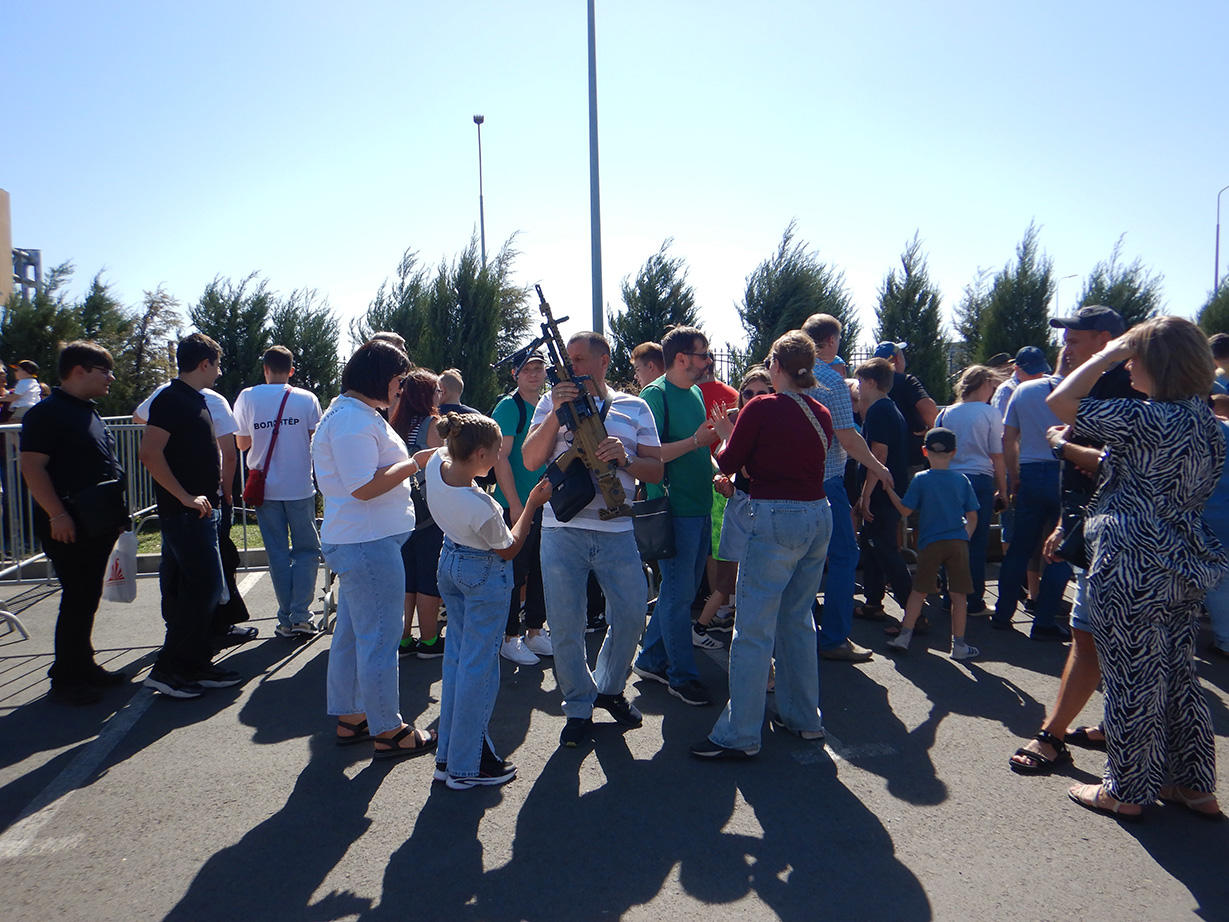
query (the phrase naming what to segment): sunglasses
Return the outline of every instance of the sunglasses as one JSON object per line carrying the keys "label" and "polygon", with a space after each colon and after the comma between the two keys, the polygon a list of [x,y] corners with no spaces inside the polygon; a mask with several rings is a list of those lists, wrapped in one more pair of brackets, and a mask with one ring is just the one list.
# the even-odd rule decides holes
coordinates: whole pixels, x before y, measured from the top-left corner
{"label": "sunglasses", "polygon": [[741,392],[742,397],[746,400],[750,400],[757,396],[774,393],[774,388],[769,388],[765,390],[757,390],[749,388],[744,388]]}

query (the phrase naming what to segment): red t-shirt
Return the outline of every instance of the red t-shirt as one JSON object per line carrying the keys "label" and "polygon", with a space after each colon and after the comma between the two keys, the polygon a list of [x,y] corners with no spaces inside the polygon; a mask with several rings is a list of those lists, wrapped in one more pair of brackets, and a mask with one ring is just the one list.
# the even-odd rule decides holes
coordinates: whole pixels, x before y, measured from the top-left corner
{"label": "red t-shirt", "polygon": [[[728,409],[736,409],[739,395],[738,391],[723,382],[713,380],[696,385],[701,391],[705,406],[706,416],[711,418],[713,407],[718,403],[724,403]],[[714,444],[710,450],[715,458],[718,445]]]}
{"label": "red t-shirt", "polygon": [[731,438],[718,458],[719,468],[728,476],[745,467],[751,479],[749,494],[754,499],[776,499],[810,501],[826,498],[823,486],[826,451],[833,438],[831,415],[822,404],[810,397],[803,397],[825,434],[823,440],[804,412],[789,395],[770,394],[756,397],[740,409]]}

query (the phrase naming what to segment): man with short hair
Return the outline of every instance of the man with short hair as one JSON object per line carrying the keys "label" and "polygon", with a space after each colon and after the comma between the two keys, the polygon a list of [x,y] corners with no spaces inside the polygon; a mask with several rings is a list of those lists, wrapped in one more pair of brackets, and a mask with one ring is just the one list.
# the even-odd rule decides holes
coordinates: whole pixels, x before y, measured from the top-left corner
{"label": "man with short hair", "polygon": [[1004,418],[1011,397],[1019,385],[1027,381],[1036,380],[1053,372],[1044,353],[1040,348],[1033,346],[1026,346],[1019,349],[1012,363],[1014,367],[1012,374],[997,387],[991,399],[991,404]]}
{"label": "man with short hair", "polygon": [[860,554],[845,483],[846,458],[851,457],[875,472],[890,487],[894,480],[888,470],[872,452],[855,425],[849,388],[844,378],[830,363],[838,356],[842,327],[839,320],[831,315],[820,313],[809,316],[801,328],[816,345],[816,360],[813,371],[818,385],[807,393],[823,404],[831,413],[835,438],[825,457],[824,490],[832,507],[833,530],[828,549],[827,568],[823,592],[824,602],[818,641],[820,654],[824,659],[864,663],[872,658],[871,651],[854,644],[848,638],[854,609],[855,574]]}
{"label": "man with short hair", "polygon": [[439,410],[441,417],[449,412],[466,413],[480,413],[476,409],[460,402],[461,396],[464,390],[464,382],[460,370],[455,368],[445,370],[439,376],[440,397]]}
{"label": "man with short hair", "polygon": [[939,409],[916,376],[905,373],[906,364],[905,353],[908,343],[880,342],[873,351],[873,358],[883,358],[890,362],[893,368],[893,382],[889,395],[906,421],[909,448],[908,461],[910,469],[919,471],[925,464],[922,445],[926,432],[933,427]]}
{"label": "man with short hair", "polygon": [[288,383],[295,372],[292,353],[284,346],[274,345],[265,352],[261,363],[266,384],[247,388],[238,395],[233,410],[239,428],[235,437],[238,450],[247,451],[247,466],[264,472],[264,500],[254,511],[267,553],[271,579],[278,605],[276,634],[282,637],[316,634],[322,629],[312,621],[311,610],[320,558],[320,542],[315,523],[315,489],[312,477],[310,442],[322,414],[316,395]]}
{"label": "man with short hair", "polygon": [[635,347],[632,353],[632,360],[635,379],[638,385],[643,388],[659,378],[665,373],[666,366],[662,348],[657,342],[644,342]]}
{"label": "man with short hair", "polygon": [[[529,423],[540,397],[545,378],[546,359],[541,352],[534,351],[525,356],[513,372],[517,388],[497,403],[491,415],[501,428],[501,451],[493,469],[496,478],[495,499],[503,507],[505,522],[510,526],[518,520],[530,493],[544,473],[545,465],[532,469],[525,467],[522,450],[529,428]],[[500,651],[502,657],[520,665],[534,665],[543,656],[554,656],[550,635],[545,633],[546,613],[540,558],[542,512],[540,508],[534,515],[528,536],[513,562],[513,584],[505,635]],[[522,589],[524,593],[524,638],[522,638]]]}
{"label": "man with short hair", "polygon": [[1229,393],[1229,334],[1217,333],[1209,337],[1209,343],[1216,368],[1213,393]]}
{"label": "man with short hair", "polygon": [[711,705],[712,695],[700,680],[694,657],[690,608],[700,583],[711,545],[711,523],[713,466],[709,447],[719,440],[715,427],[708,419],[702,394],[696,383],[708,374],[713,362],[706,338],[697,328],[675,327],[662,338],[662,351],[667,370],[664,375],[641,390],[641,397],[652,411],[661,445],[661,459],[665,465],[664,486],[648,485],[646,497],[653,500],[668,492],[676,555],[659,561],[661,580],[658,596],[634,670],[637,675],[666,685],[671,695],[692,706]]}
{"label": "man with short hair", "polygon": [[152,402],[139,456],[154,480],[163,545],[160,584],[164,598],[174,597],[173,605],[163,604],[163,616],[167,623],[165,641],[145,685],[173,698],[198,698],[206,688],[231,686],[243,681],[239,675],[211,664],[211,632],[215,611],[223,597],[225,583],[219,550],[218,529],[222,499],[222,465],[212,420],[200,390],[214,383],[220,374],[221,349],[211,338],[197,332],[180,341],[176,355],[179,374]]}
{"label": "man with short hair", "polygon": [[[593,501],[566,523],[558,522],[551,507],[544,508],[541,558],[547,610],[552,629],[555,669],[567,720],[560,737],[561,746],[578,748],[590,734],[594,706],[607,710],[621,724],[634,727],[642,724],[642,715],[624,697],[624,688],[645,623],[647,587],[630,517],[600,518],[606,503],[599,489]],[[616,465],[621,483],[630,500],[637,480],[659,483],[663,472],[658,435],[651,410],[642,399],[610,389],[605,380],[610,361],[610,344],[600,333],[584,332],[571,336],[566,349],[576,375],[588,378],[582,384],[599,404],[607,434],[596,450],[597,460]],[[521,454],[527,468],[541,467],[567,449],[572,435],[561,423],[554,409],[574,400],[580,393],[574,381],[560,382],[538,402]],[[585,646],[586,583],[590,573],[595,573],[606,597],[609,626],[594,671],[588,669]]]}
{"label": "man with short hair", "polygon": [[59,384],[48,398],[31,407],[23,420],[20,445],[21,472],[35,501],[33,527],[61,583],[61,601],[55,631],[55,657],[49,672],[52,701],[85,706],[101,699],[98,687],[124,684],[128,678],[124,673],[109,671],[95,661],[91,635],[111,551],[129,519],[124,489],[125,475],[116,455],[114,441],[97,411],[95,401],[106,395],[115,378],[111,353],[94,342],[75,341],[64,348],[59,356]]}

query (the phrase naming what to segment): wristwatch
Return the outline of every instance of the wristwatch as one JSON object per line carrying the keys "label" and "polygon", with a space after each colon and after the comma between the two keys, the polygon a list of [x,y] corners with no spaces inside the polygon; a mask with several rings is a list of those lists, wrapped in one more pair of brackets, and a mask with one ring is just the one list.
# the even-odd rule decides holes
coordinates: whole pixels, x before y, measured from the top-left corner
{"label": "wristwatch", "polygon": [[1059,460],[1064,460],[1063,451],[1068,443],[1066,439],[1061,439],[1052,447],[1052,452],[1055,458]]}

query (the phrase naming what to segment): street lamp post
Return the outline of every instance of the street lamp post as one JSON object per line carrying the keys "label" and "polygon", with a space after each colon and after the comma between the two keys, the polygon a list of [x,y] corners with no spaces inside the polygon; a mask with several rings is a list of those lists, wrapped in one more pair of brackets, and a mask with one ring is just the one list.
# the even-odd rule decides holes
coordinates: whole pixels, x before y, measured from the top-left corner
{"label": "street lamp post", "polygon": [[1077,274],[1070,274],[1056,280],[1055,285],[1054,301],[1055,305],[1055,316],[1059,316],[1061,309],[1061,305],[1059,299],[1059,287],[1062,281],[1077,277]]}
{"label": "street lamp post", "polygon": [[1214,282],[1213,298],[1218,292],[1220,276],[1219,255],[1220,217],[1220,199],[1221,195],[1224,191],[1229,190],[1229,185],[1219,190],[1217,197],[1217,217],[1216,224]]}
{"label": "street lamp post", "polygon": [[485,269],[486,263],[484,211],[483,194],[482,169],[481,126],[484,121],[484,115],[474,115],[473,120],[477,127],[478,139],[478,157],[479,175],[480,231],[482,264]]}
{"label": "street lamp post", "polygon": [[594,0],[588,0],[588,60],[591,211],[592,304],[593,324],[592,329],[600,334],[603,330],[602,285],[599,189],[596,66],[595,13]]}

